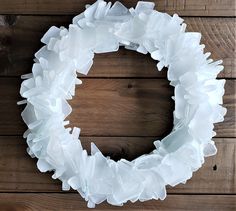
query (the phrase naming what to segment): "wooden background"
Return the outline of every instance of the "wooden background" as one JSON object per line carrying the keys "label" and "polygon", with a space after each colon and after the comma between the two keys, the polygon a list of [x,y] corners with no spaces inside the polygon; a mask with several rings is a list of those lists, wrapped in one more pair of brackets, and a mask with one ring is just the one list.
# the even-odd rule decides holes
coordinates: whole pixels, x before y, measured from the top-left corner
{"label": "wooden background", "polygon": [[[86,204],[76,192],[62,192],[60,181],[52,181],[50,173],[43,174],[38,171],[36,165],[36,160],[30,158],[26,152],[26,144],[21,135],[26,129],[19,115],[23,108],[15,105],[20,100],[19,91],[21,81],[20,75],[31,72],[33,55],[41,46],[39,40],[51,25],[62,26],[68,26],[73,16],[83,11],[85,4],[94,2],[91,0],[0,0],[0,161],[0,210],[87,210]],[[153,149],[153,141],[157,137],[163,137],[171,130],[174,105],[170,98],[173,94],[173,90],[168,84],[166,77],[166,71],[160,72],[156,71],[154,62],[147,56],[121,49],[119,52],[99,55],[95,56],[95,63],[89,75],[83,79],[83,85],[76,91],[76,96],[71,102],[73,112],[69,119],[72,125],[82,127],[82,144],[89,150],[90,142],[94,141],[104,153],[115,159],[123,158],[132,159]],[[214,139],[218,148],[218,155],[207,159],[204,165],[186,185],[180,185],[174,188],[168,188],[168,198],[164,201],[150,201],[143,203],[129,203],[122,207],[113,207],[105,203],[97,206],[95,210],[236,210],[236,111],[236,66],[235,47],[236,43],[235,26],[235,0],[155,0],[157,9],[172,14],[176,12],[183,17],[188,25],[188,31],[200,31],[203,35],[202,43],[206,44],[206,50],[212,52],[213,59],[224,59],[225,70],[218,76],[227,80],[225,88],[224,105],[228,110],[224,123],[217,124],[215,128],[217,135]],[[124,5],[131,7],[136,4],[136,0],[123,0]]]}

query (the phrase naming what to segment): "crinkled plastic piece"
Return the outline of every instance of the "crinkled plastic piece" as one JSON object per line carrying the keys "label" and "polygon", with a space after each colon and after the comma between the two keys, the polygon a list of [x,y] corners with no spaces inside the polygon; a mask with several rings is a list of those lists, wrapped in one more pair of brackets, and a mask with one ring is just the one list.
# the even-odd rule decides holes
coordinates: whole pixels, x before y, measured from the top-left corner
{"label": "crinkled plastic piece", "polygon": [[52,26],[44,35],[41,39],[41,42],[45,44],[48,44],[51,38],[55,37],[59,37],[58,36],[60,32],[60,29],[54,26]]}
{"label": "crinkled plastic piece", "polygon": [[[204,45],[200,45],[201,33],[185,32],[186,25],[178,15],[171,16],[154,10],[154,2],[138,2],[135,8],[128,9],[118,1],[113,4],[99,0],[91,5],[87,5],[84,12],[73,18],[73,22],[68,28],[52,26],[46,33],[41,40],[45,45],[36,53],[32,73],[22,76],[23,81],[21,85],[20,94],[25,99],[17,104],[27,104],[21,115],[29,129],[23,135],[28,145],[27,151],[31,157],[38,158],[37,167],[41,172],[54,171],[52,178],[62,180],[62,190],[75,189],[88,203],[88,207],[92,208],[96,205],[105,201],[113,205],[121,206],[128,201],[134,202],[138,200],[143,201],[154,199],[166,199],[166,185],[174,186],[185,182],[192,177],[192,173],[200,168],[204,162],[204,158],[215,154],[217,150],[212,138],[217,134],[213,131],[214,123],[223,122],[226,110],[223,106],[222,108],[225,80],[216,79],[217,75],[223,68],[221,60],[214,62],[209,58],[210,53],[204,53]],[[116,162],[108,157],[105,157],[95,144],[91,143],[91,155],[84,150],[79,139],[80,128],[64,128],[70,123],[64,119],[71,113],[72,109],[67,101],[75,95],[75,86],[81,84],[81,80],[77,78],[77,72],[87,75],[92,65],[95,53],[103,53],[117,51],[120,46],[145,54],[149,53],[156,62],[158,71],[168,66],[167,76],[171,86],[175,87],[175,96],[171,97],[175,101],[174,120],[174,126],[172,132],[162,140],[153,142],[156,148],[149,154],[145,154],[131,161],[123,159]]]}

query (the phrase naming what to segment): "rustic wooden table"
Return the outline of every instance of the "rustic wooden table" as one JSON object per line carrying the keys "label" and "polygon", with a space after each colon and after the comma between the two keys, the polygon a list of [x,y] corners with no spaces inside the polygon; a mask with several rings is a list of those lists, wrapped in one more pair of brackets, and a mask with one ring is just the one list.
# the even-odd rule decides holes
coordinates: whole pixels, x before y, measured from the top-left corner
{"label": "rustic wooden table", "polygon": [[[20,75],[31,72],[32,61],[34,52],[40,48],[40,38],[51,25],[62,26],[68,26],[73,16],[83,11],[85,4],[94,2],[91,0],[0,0],[0,122],[0,210],[87,210],[85,201],[75,192],[62,192],[60,182],[51,180],[51,173],[41,174],[36,167],[36,160],[30,158],[26,152],[26,144],[21,135],[26,129],[19,115],[23,108],[16,106],[16,102],[20,100],[19,89],[21,81]],[[172,128],[172,115],[174,104],[170,97],[173,95],[173,90],[168,84],[166,77],[166,71],[161,72],[155,71],[155,62],[148,57],[122,49],[118,52],[96,56],[94,65],[89,75],[83,79],[83,85],[76,91],[76,96],[71,102],[73,113],[69,118],[72,126],[80,126],[82,130],[82,143],[89,151],[90,141],[95,142],[105,154],[117,159],[124,157],[128,159],[132,159],[153,149],[153,141],[157,137],[164,137]],[[224,59],[225,70],[218,77],[227,79],[224,100],[224,105],[228,110],[224,123],[218,124],[214,127],[218,135],[214,138],[219,151],[217,155],[206,159],[206,163],[193,177],[186,185],[180,185],[174,188],[168,188],[168,198],[164,201],[150,201],[143,203],[129,203],[122,207],[113,207],[105,203],[97,206],[95,210],[236,210],[236,86],[236,66],[235,47],[236,43],[235,26],[235,0],[155,0],[157,9],[172,14],[176,12],[183,17],[188,25],[188,31],[198,31],[202,33],[202,41],[206,46],[206,50],[211,52],[214,59]],[[137,2],[133,0],[124,0],[123,3],[127,6],[134,6]]]}

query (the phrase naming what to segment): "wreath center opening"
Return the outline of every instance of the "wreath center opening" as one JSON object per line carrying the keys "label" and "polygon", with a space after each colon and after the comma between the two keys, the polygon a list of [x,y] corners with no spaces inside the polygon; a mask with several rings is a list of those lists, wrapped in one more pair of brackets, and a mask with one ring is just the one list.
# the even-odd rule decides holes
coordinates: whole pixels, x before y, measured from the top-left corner
{"label": "wreath center opening", "polygon": [[83,83],[76,90],[75,95],[72,100],[68,101],[72,108],[72,112],[67,119],[70,121],[69,127],[77,127],[81,128],[81,133],[80,138],[83,146],[90,154],[90,143],[94,142],[106,157],[108,156],[115,160],[125,159],[132,160],[141,155],[149,153],[154,149],[153,141],[157,139],[161,139],[171,132],[173,125],[173,118],[174,102],[171,98],[174,94],[174,88],[170,86],[166,76],[166,71],[158,72],[156,69],[156,62],[150,58],[150,55],[143,55],[139,53],[122,48],[117,52],[100,54],[96,54],[93,65],[88,76],[81,78]]}

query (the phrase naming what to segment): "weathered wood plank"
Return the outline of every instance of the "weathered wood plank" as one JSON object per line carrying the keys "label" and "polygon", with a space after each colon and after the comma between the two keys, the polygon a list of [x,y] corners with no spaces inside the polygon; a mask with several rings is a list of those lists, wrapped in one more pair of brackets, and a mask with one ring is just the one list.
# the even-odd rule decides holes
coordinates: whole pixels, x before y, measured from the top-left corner
{"label": "weathered wood plank", "polygon": [[[0,136],[0,192],[57,192],[61,191],[61,184],[59,180],[51,180],[51,173],[40,173],[36,166],[36,159],[32,159],[26,152],[26,141],[22,138],[18,136]],[[179,185],[174,188],[168,188],[168,193],[199,193],[236,194],[236,163],[234,162],[236,158],[236,138],[230,138],[224,139],[222,138],[216,138],[215,140],[218,151],[217,155],[207,158],[202,168],[194,174],[192,179],[188,181],[185,185]],[[157,139],[153,137],[148,137],[144,138],[140,137],[81,137],[82,145],[90,152],[90,143],[94,142],[105,155],[117,160],[121,158],[125,158],[131,160],[143,154],[151,152],[154,148],[153,141]]]}
{"label": "weathered wood plank", "polygon": [[[171,131],[173,122],[172,114],[174,107],[174,103],[171,97],[173,94],[173,88],[168,85],[168,81],[164,79],[84,79],[82,84],[76,91],[76,95],[70,103],[73,109],[72,113],[69,117],[72,126],[79,126],[82,130],[82,135],[91,136],[153,136],[158,137],[163,136]],[[14,78],[0,78],[0,131],[0,135],[22,135],[26,128],[21,118],[20,113],[24,106],[17,106],[16,102],[21,99],[19,95],[20,79]],[[215,124],[215,130],[217,133],[217,137],[236,137],[235,111],[236,107],[236,80],[227,80],[226,85],[226,91],[224,97],[224,105],[228,110],[224,123]]]}
{"label": "weathered wood plank", "polygon": [[[218,211],[232,211],[236,209],[236,195],[170,195],[163,201],[157,201],[153,200],[141,203],[142,202],[130,203],[130,202],[126,204],[122,207],[117,207],[109,205],[105,202],[101,204],[96,206],[96,210],[99,211],[108,210],[106,211],[120,210],[124,210],[133,211],[140,210],[144,211],[149,210],[161,211],[170,210],[176,210],[180,211],[181,210],[185,211],[186,210],[207,211],[211,210]],[[81,210],[79,211],[88,210],[92,210],[86,207],[86,202],[77,194],[43,194],[35,193],[21,194],[13,193],[9,194],[5,193],[0,193],[0,209],[3,211],[16,210],[14,211],[31,210],[57,211],[60,210]]]}
{"label": "weathered wood plank", "polygon": [[[2,15],[0,19],[0,76],[16,76],[31,72],[32,62],[34,53],[41,47],[40,39],[51,25],[61,26],[62,25],[67,26],[71,21],[72,16],[26,16]],[[236,23],[234,18],[185,18],[185,21],[188,25],[188,31],[198,31],[202,33],[202,43],[206,44],[206,51],[212,52],[212,58],[216,60],[220,59],[224,59],[225,70],[218,76],[225,78],[236,78],[236,56],[235,52],[236,40],[236,36],[235,31]],[[155,61],[152,60],[149,55],[143,55],[127,50],[122,49],[117,52],[105,54],[96,55],[94,65],[89,73],[89,77],[166,77],[166,71],[156,71]]]}
{"label": "weathered wood plank", "polygon": [[[76,14],[82,12],[84,9],[86,4],[90,4],[94,2],[94,0],[56,0],[18,0],[14,0],[9,1],[5,0],[0,0],[0,13],[3,14],[54,14]],[[234,0],[197,0],[199,1],[191,0],[152,0],[155,2],[157,11],[166,12],[171,14],[176,13],[183,16],[235,16],[235,4]],[[138,1],[131,0],[120,0],[125,6],[130,7],[134,7]],[[111,2],[115,2],[115,0],[111,0]]]}

